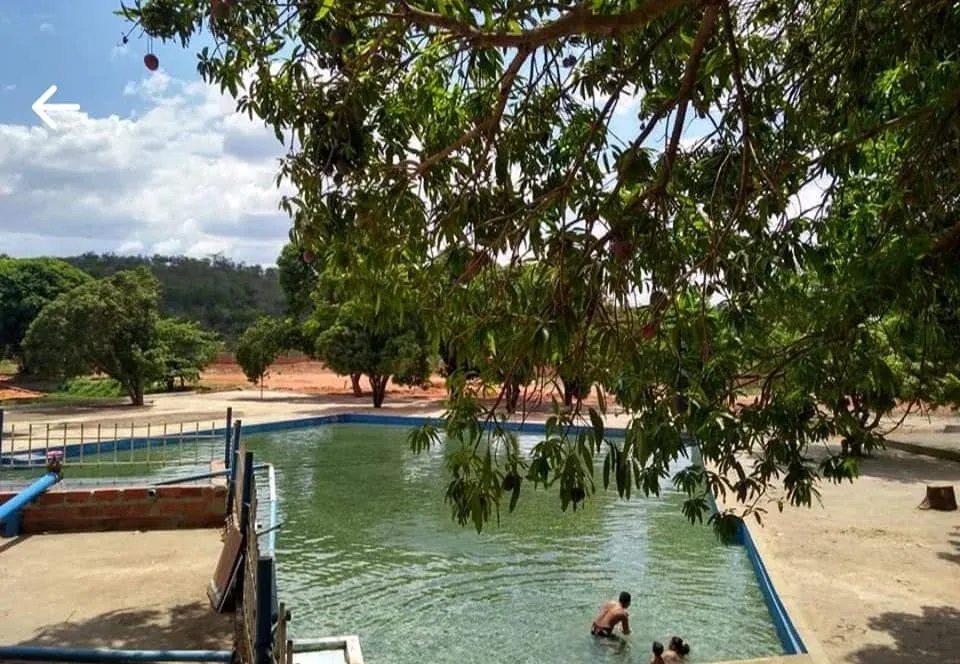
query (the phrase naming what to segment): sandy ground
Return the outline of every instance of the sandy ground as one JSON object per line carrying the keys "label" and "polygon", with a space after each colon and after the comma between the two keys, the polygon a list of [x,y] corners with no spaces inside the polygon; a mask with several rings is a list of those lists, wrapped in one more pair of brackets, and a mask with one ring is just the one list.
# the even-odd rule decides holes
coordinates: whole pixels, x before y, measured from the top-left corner
{"label": "sandy ground", "polygon": [[822,486],[822,507],[785,509],[782,514],[772,505],[762,527],[751,524],[751,531],[761,547],[764,561],[790,613],[810,630],[830,661],[857,664],[905,664],[916,661],[960,663],[960,513],[917,510],[928,484],[950,484],[960,489],[960,464],[896,451],[887,451],[862,463],[861,477],[851,484]]}
{"label": "sandy ground", "polygon": [[180,649],[228,649],[232,642],[232,615],[220,615],[211,610],[205,588],[212,575],[221,549],[220,530],[187,530],[181,531],[90,533],[27,536],[0,542],[0,644],[12,645]]}

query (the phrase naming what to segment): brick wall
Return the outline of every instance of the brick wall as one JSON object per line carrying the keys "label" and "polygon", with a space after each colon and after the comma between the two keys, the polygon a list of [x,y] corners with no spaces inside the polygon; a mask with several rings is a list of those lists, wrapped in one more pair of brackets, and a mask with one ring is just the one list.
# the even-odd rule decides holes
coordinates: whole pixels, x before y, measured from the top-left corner
{"label": "brick wall", "polygon": [[[22,511],[21,533],[66,532],[119,530],[164,530],[223,526],[225,518],[227,489],[224,485],[202,485],[163,486],[152,488],[103,488],[80,490],[52,490],[42,494]],[[14,492],[1,492],[0,505],[13,497]]]}

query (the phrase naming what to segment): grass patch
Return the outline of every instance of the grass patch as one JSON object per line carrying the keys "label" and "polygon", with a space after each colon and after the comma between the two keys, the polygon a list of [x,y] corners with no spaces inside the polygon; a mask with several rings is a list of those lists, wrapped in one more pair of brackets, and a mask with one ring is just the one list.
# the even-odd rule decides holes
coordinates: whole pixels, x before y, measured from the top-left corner
{"label": "grass patch", "polygon": [[108,378],[77,377],[67,380],[56,390],[47,396],[57,395],[87,398],[115,398],[127,396],[125,392],[118,381]]}
{"label": "grass patch", "polygon": [[0,374],[11,375],[15,375],[18,371],[18,367],[16,361],[5,359],[0,361]]}
{"label": "grass patch", "polygon": [[[64,403],[78,405],[90,403],[91,405],[130,398],[118,381],[104,377],[76,377],[54,385],[29,386],[40,391],[46,390],[45,394],[36,398],[0,399],[0,405],[20,405],[24,406],[42,403]],[[158,394],[166,392],[166,384],[159,382],[147,386],[145,394]],[[174,392],[197,390],[202,391],[211,391],[206,386],[186,384],[183,388],[175,387]]]}

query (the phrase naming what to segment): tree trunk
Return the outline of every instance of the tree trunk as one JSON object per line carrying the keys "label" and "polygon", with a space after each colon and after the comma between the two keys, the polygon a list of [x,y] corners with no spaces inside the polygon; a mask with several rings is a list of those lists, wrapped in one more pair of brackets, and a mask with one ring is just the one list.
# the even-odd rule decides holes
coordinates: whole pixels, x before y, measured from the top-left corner
{"label": "tree trunk", "polygon": [[144,391],[142,383],[136,380],[134,380],[128,383],[127,390],[133,406],[144,406]]}
{"label": "tree trunk", "polygon": [[572,407],[575,396],[579,391],[579,386],[577,381],[571,381],[563,381],[563,402],[566,407]]}
{"label": "tree trunk", "polygon": [[954,486],[948,485],[946,486],[926,486],[926,497],[920,505],[919,509],[931,509],[943,511],[952,511],[957,510],[957,504]]}
{"label": "tree trunk", "polygon": [[360,381],[362,374],[360,373],[351,373],[350,376],[353,394],[356,397],[361,397],[363,393]]}
{"label": "tree trunk", "polygon": [[510,381],[504,386],[506,401],[506,406],[507,412],[511,414],[515,413],[518,405],[521,394],[521,389],[519,385],[512,381]]}
{"label": "tree trunk", "polygon": [[381,408],[385,397],[386,388],[390,377],[389,375],[371,374],[368,379],[370,383],[373,395],[373,404],[375,408]]}

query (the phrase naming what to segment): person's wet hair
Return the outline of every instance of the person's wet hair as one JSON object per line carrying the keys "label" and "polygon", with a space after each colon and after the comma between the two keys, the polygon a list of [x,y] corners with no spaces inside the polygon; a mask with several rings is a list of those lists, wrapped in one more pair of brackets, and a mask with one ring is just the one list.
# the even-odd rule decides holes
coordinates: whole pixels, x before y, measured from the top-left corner
{"label": "person's wet hair", "polygon": [[654,655],[658,657],[662,655],[664,648],[663,644],[658,641],[654,641],[652,645],[652,651]]}
{"label": "person's wet hair", "polygon": [[621,592],[619,596],[619,603],[625,608],[629,606],[631,602],[631,596],[629,592]]}
{"label": "person's wet hair", "polygon": [[677,636],[672,636],[669,643],[669,649],[685,657],[690,652],[690,648],[689,644],[685,643],[683,639]]}

